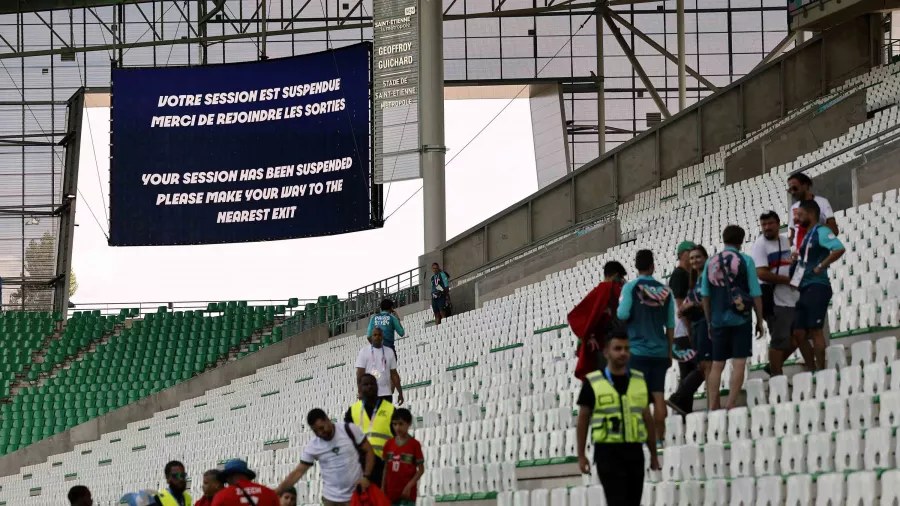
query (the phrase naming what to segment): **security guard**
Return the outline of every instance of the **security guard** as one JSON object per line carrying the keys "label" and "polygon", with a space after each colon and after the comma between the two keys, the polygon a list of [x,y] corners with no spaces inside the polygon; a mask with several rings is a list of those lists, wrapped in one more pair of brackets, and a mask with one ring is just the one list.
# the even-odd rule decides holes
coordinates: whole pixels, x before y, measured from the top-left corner
{"label": "security guard", "polygon": [[187,485],[187,476],[184,464],[178,461],[171,461],[165,465],[164,471],[168,487],[164,489],[159,490],[156,497],[156,504],[163,506],[192,506],[192,499],[190,494],[186,491]]}
{"label": "security guard", "polygon": [[579,467],[584,474],[590,474],[590,462],[584,454],[589,426],[594,444],[594,461],[609,505],[624,506],[637,506],[641,504],[644,476],[644,455],[642,445],[646,442],[650,453],[651,469],[656,470],[660,469],[658,458],[656,454],[656,440],[653,419],[649,409],[648,389],[642,373],[628,368],[630,350],[628,337],[614,336],[606,340],[604,352],[608,365],[604,370],[592,372],[586,376],[578,401],[580,408],[577,428]]}
{"label": "security guard", "polygon": [[372,374],[365,374],[360,377],[358,386],[360,400],[350,407],[345,416],[345,421],[358,425],[375,452],[375,466],[369,481],[377,484],[381,483],[384,465],[383,456],[384,444],[394,436],[391,421],[394,411],[394,406],[389,402],[379,397],[377,380]]}

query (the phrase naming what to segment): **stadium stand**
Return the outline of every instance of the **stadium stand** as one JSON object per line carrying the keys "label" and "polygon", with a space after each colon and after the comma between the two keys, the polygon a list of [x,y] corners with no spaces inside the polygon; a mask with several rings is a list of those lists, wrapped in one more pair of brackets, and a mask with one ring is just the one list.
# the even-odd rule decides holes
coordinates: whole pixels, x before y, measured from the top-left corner
{"label": "stadium stand", "polygon": [[[659,274],[672,271],[676,244],[687,237],[715,252],[723,226],[734,222],[748,230],[747,250],[759,231],[757,217],[771,208],[786,217],[785,180],[797,168],[817,176],[859,155],[845,148],[888,140],[900,120],[898,65],[893,64],[873,70],[703,160],[618,208],[621,230],[634,239],[468,312],[450,317],[439,327],[431,326],[427,310],[404,318],[409,337],[398,340],[406,401],[418,417],[415,432],[426,453],[426,473],[420,484],[421,504],[486,500],[502,505],[559,506],[604,505],[596,477],[581,477],[573,467],[576,445],[573,410],[580,385],[573,379],[575,338],[565,324],[567,312],[600,280],[603,263],[618,259],[634,274],[633,259],[637,249],[653,249]],[[889,190],[864,204],[836,214],[849,253],[830,271],[835,295],[829,323],[834,340],[827,351],[828,370],[815,374],[796,372],[769,380],[755,372],[764,365],[766,340],[757,341],[745,385],[746,407],[667,419],[662,472],[649,472],[642,504],[661,506],[712,504],[880,504],[900,502],[900,471],[894,469],[900,441],[895,435],[900,409],[900,360],[896,336],[872,338],[900,327],[900,257],[893,247],[900,238],[900,203],[897,190]],[[313,435],[302,421],[309,408],[321,407],[337,419],[357,395],[352,364],[366,337],[354,335],[335,339],[155,415],[0,480],[0,504],[53,505],[75,481],[90,484],[98,505],[117,504],[121,491],[164,486],[160,470],[169,459],[183,460],[193,478],[191,489],[199,497],[201,472],[234,457],[247,458],[263,483],[275,484],[296,465],[301,448]],[[27,373],[35,385],[24,387],[0,408],[0,431],[7,452],[174,384],[215,364],[285,338],[282,325],[336,310],[321,300],[285,321],[276,320],[277,309],[218,304],[204,312],[150,314],[142,319],[73,316],[62,335],[48,344],[44,364]],[[725,157],[798,117],[864,88],[870,120],[792,162],[735,185],[723,186]],[[3,319],[4,334],[27,343],[24,351],[40,349],[53,324],[52,316],[7,315]],[[298,487],[298,504],[318,504],[321,486],[316,468]],[[23,370],[19,350],[3,368],[11,379]],[[553,476],[552,488],[534,487],[531,478]],[[667,374],[667,391],[678,384],[677,366]]]}

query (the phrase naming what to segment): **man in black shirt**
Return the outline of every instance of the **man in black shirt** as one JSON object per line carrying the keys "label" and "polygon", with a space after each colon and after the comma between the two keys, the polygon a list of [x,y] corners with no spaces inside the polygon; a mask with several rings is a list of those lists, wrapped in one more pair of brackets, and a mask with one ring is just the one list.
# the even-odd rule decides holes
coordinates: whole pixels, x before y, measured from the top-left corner
{"label": "man in black shirt", "polygon": [[594,444],[594,460],[609,506],[640,506],[643,489],[644,473],[644,456],[642,446],[646,441],[650,455],[650,469],[660,470],[656,447],[655,423],[649,409],[649,396],[646,383],[640,371],[628,369],[630,350],[628,338],[614,335],[606,341],[604,350],[608,365],[604,370],[590,373],[584,383],[578,399],[579,411],[577,429],[579,467],[584,474],[590,474],[590,463],[585,454],[585,449],[589,428]]}
{"label": "man in black shirt", "polygon": [[[704,377],[693,356],[693,351],[685,354],[673,353],[674,358],[678,359],[680,380],[678,390],[666,401],[667,405],[675,411],[684,416],[692,411],[694,395],[704,381]],[[676,303],[676,316],[690,289],[690,251],[697,246],[691,241],[682,241],[677,248],[678,263],[669,278],[669,285]],[[675,338],[675,344],[678,350],[683,352],[692,348],[690,334],[691,322],[677,316]]]}

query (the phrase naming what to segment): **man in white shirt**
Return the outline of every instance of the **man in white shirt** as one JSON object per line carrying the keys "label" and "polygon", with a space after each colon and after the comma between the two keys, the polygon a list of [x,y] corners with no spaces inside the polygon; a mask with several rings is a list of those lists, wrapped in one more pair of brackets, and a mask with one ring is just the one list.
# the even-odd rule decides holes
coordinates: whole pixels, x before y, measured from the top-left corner
{"label": "man in white shirt", "polygon": [[780,235],[780,218],[776,212],[768,211],[760,216],[760,223],[763,233],[752,246],[752,256],[763,291],[763,313],[770,333],[769,360],[770,375],[775,376],[783,374],[783,362],[798,348],[792,337],[794,314],[794,308],[799,298],[799,292],[790,285],[791,253],[791,245],[788,239]]}
{"label": "man in white shirt", "polygon": [[[370,485],[369,479],[375,463],[375,455],[373,449],[357,426],[345,423],[338,427],[328,417],[322,409],[314,409],[308,413],[307,421],[316,437],[308,443],[302,452],[299,466],[285,478],[275,492],[280,495],[290,487],[294,486],[318,460],[322,480],[322,502],[324,506],[349,506],[354,491],[358,485],[364,492]],[[365,471],[360,464],[361,458],[365,458]]]}
{"label": "man in white shirt", "polygon": [[838,235],[838,228],[832,207],[827,199],[823,197],[814,195],[811,191],[812,181],[806,174],[800,173],[789,176],[788,183],[789,187],[788,189],[794,200],[791,210],[791,216],[788,224],[790,231],[790,243],[796,252],[807,231],[807,230],[797,224],[797,216],[800,203],[804,201],[813,200],[819,205],[820,213],[820,224],[828,226],[831,230],[833,234]]}
{"label": "man in white shirt", "polygon": [[375,327],[369,340],[370,345],[363,347],[359,352],[356,364],[358,382],[366,374],[370,374],[376,378],[378,386],[378,395],[382,400],[393,403],[393,390],[397,389],[398,395],[397,406],[403,405],[404,401],[401,385],[401,381],[396,369],[397,365],[396,356],[390,349],[386,349],[383,345],[383,334],[380,328]]}

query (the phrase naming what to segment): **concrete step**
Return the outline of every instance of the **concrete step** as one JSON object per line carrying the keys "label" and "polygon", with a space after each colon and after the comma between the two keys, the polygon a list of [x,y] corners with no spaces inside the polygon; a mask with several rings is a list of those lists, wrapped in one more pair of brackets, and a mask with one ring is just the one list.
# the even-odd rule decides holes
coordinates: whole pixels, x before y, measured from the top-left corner
{"label": "concrete step", "polygon": [[[77,351],[75,355],[54,366],[52,370],[47,374],[41,375],[35,382],[28,382],[24,380],[24,374],[21,379],[11,387],[11,394],[16,395],[21,388],[28,386],[41,386],[45,384],[47,380],[55,377],[60,371],[69,367],[72,363],[97,350],[98,346],[107,343],[111,337],[119,335],[124,327],[124,323],[117,323],[111,331],[105,333],[99,338],[88,343],[88,345]],[[62,335],[61,333],[54,334],[56,339],[60,339]],[[43,359],[47,350],[43,350],[41,357]]]}

